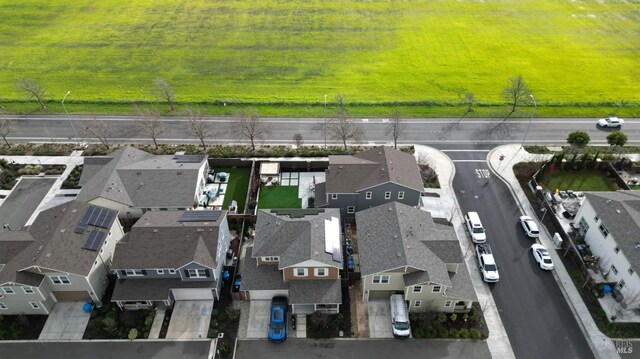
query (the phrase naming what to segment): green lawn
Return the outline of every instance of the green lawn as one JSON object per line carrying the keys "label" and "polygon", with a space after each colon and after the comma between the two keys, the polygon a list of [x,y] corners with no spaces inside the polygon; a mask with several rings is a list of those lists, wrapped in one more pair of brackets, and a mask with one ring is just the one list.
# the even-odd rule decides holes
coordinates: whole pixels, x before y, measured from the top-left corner
{"label": "green lawn", "polygon": [[639,190],[640,192],[640,185],[629,185],[630,189],[633,190]]}
{"label": "green lawn", "polygon": [[240,214],[244,212],[246,199],[250,177],[250,168],[221,168],[213,166],[213,169],[217,172],[225,172],[230,174],[229,181],[227,187],[223,204],[223,209],[227,210],[232,200],[236,200],[238,204],[238,213]]}
{"label": "green lawn", "polygon": [[[72,112],[117,112],[116,107],[129,111],[133,101],[154,101],[152,80],[163,77],[175,88],[175,98],[183,104],[197,102],[219,104],[211,111],[225,113],[223,102],[241,102],[263,106],[263,114],[322,114],[325,93],[330,105],[336,94],[344,94],[348,103],[358,103],[365,111],[380,112],[369,106],[384,103],[381,115],[386,117],[396,102],[405,104],[407,114],[418,114],[412,104],[448,104],[458,102],[462,93],[470,90],[481,104],[502,104],[501,91],[510,77],[521,73],[539,102],[539,116],[580,112],[578,104],[595,108],[593,116],[615,111],[620,100],[633,110],[620,109],[618,114],[626,116],[637,113],[640,102],[637,80],[640,76],[640,6],[632,1],[507,0],[488,1],[454,0],[415,1],[328,1],[322,0],[266,2],[256,0],[234,1],[116,0],[63,2],[44,0],[0,1],[0,100],[9,112],[28,112],[38,108],[19,103],[26,97],[15,88],[18,80],[24,77],[34,78],[48,88],[51,111],[62,112],[59,102],[68,89],[67,108]],[[502,116],[506,109],[490,109]],[[569,112],[556,105],[573,106]]]}
{"label": "green lawn", "polygon": [[300,198],[298,198],[298,186],[264,186],[260,188],[258,204],[259,209],[286,208],[301,208],[302,203]]}
{"label": "green lawn", "polygon": [[546,174],[543,183],[545,183],[548,190],[555,191],[555,189],[563,190],[584,191],[613,191],[617,189],[617,187],[607,176],[604,172],[594,171],[563,171],[555,174],[550,178]]}

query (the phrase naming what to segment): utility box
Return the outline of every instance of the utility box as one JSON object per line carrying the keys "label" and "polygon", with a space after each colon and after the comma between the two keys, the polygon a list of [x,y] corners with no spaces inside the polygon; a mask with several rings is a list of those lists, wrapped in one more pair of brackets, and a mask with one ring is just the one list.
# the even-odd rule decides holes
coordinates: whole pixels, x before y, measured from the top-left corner
{"label": "utility box", "polygon": [[559,233],[556,232],[553,236],[553,241],[557,248],[561,248],[562,246],[563,240]]}

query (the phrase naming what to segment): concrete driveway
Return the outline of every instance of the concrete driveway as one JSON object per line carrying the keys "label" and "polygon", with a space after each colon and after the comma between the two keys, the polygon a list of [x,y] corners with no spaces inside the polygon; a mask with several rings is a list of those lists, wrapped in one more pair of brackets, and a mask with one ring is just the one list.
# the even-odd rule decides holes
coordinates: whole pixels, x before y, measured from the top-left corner
{"label": "concrete driveway", "polygon": [[391,325],[391,320],[390,305],[388,300],[370,300],[368,303],[368,317],[370,333],[370,338],[393,338],[393,335]]}
{"label": "concrete driveway", "polygon": [[267,300],[252,300],[250,306],[248,327],[247,330],[247,339],[266,339],[269,322],[271,301]]}
{"label": "concrete driveway", "polygon": [[84,302],[57,302],[54,306],[39,336],[39,340],[81,340],[83,336],[90,317],[90,313],[85,313],[82,309]]}
{"label": "concrete driveway", "polygon": [[213,305],[213,301],[209,300],[202,300],[200,301],[177,301],[175,302],[166,336],[167,339],[207,339]]}

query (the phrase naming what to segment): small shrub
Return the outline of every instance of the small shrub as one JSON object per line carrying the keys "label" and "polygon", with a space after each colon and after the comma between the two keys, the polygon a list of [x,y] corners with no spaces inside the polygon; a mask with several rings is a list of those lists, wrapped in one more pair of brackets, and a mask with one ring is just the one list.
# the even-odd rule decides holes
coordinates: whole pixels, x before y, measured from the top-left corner
{"label": "small shrub", "polygon": [[132,328],[129,332],[128,335],[128,339],[132,341],[136,339],[138,336],[138,330],[136,328]]}

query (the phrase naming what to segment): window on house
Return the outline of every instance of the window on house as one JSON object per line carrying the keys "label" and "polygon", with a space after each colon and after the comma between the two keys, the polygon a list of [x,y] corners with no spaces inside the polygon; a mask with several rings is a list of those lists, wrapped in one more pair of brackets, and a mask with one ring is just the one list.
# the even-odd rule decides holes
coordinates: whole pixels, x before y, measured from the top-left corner
{"label": "window on house", "polygon": [[611,265],[611,271],[615,274],[617,275],[618,273],[618,271],[616,267],[614,266],[616,265]]}
{"label": "window on house", "polygon": [[372,280],[374,284],[388,284],[389,282],[389,278],[391,278],[387,275],[382,275],[378,276],[373,276],[373,278]]}
{"label": "window on house", "polygon": [[176,274],[176,270],[174,269],[169,269],[169,274]]}
{"label": "window on house", "polygon": [[366,192],[365,196],[366,194],[365,198],[369,200],[370,199],[372,199],[372,192]]}
{"label": "window on house", "polygon": [[279,257],[275,256],[272,256],[268,257],[262,257],[262,260],[265,262],[277,262],[279,261]]}
{"label": "window on house", "polygon": [[164,274],[164,270],[162,269],[158,269],[156,270],[157,274],[161,274],[160,275]]}
{"label": "window on house", "polygon": [[398,199],[404,199],[405,193],[404,191],[399,191],[398,194]]}
{"label": "window on house", "polygon": [[7,294],[14,294],[14,292],[13,288],[9,287],[2,287],[4,293]]}
{"label": "window on house", "polygon": [[616,245],[616,248],[615,246],[614,251],[616,254],[619,253],[620,249],[618,245]]}
{"label": "window on house", "polygon": [[421,302],[423,301],[419,300],[415,300],[414,303],[414,307],[419,307],[421,306]]}
{"label": "window on house", "polygon": [[352,214],[355,213],[355,207],[353,206],[348,206],[347,208],[347,212],[348,214]]}
{"label": "window on house", "polygon": [[432,291],[433,293],[437,293],[441,292],[441,286],[433,286]]}
{"label": "window on house", "polygon": [[413,292],[416,293],[421,293],[422,291],[422,286],[414,286],[413,288]]}
{"label": "window on house", "polygon": [[445,307],[451,307],[452,303],[452,301],[450,300],[446,300],[444,306]]}
{"label": "window on house", "polygon": [[389,199],[391,199],[391,193],[392,192],[389,191],[385,192],[384,196],[385,196],[384,198],[388,200]]}
{"label": "window on house", "polygon": [[5,303],[1,302],[0,303],[0,310],[7,310],[8,308]]}
{"label": "window on house", "polygon": [[327,269],[325,268],[315,268],[315,276],[318,277],[324,277],[328,275]]}
{"label": "window on house", "polygon": [[53,283],[56,284],[71,284],[69,278],[66,276],[51,276],[50,278]]}
{"label": "window on house", "polygon": [[626,284],[624,280],[620,280],[617,285],[617,286],[619,290],[623,288]]}
{"label": "window on house", "polygon": [[605,223],[601,223],[598,227],[603,236],[604,237],[606,238],[608,236],[609,232],[608,228],[603,224]]}
{"label": "window on house", "polygon": [[34,293],[33,288],[29,286],[23,286],[22,288],[25,294],[30,294]]}
{"label": "window on house", "polygon": [[580,227],[585,234],[587,232],[589,228],[589,224],[587,222],[584,217],[581,217],[580,221],[579,222]]}
{"label": "window on house", "polygon": [[130,269],[126,269],[125,272],[127,276],[143,276],[143,272],[142,270]]}
{"label": "window on house", "polygon": [[597,222],[599,221],[599,216],[596,214],[594,217],[594,221]]}
{"label": "window on house", "polygon": [[308,271],[307,268],[294,268],[294,276],[297,277],[305,277],[308,275]]}
{"label": "window on house", "polygon": [[38,302],[29,302],[29,303],[33,309],[39,309],[40,307]]}
{"label": "window on house", "polygon": [[630,267],[628,270],[629,275],[633,275],[634,273],[634,269]]}
{"label": "window on house", "polygon": [[206,269],[188,269],[186,271],[188,279],[189,278],[206,278]]}
{"label": "window on house", "polygon": [[338,194],[334,193],[331,195],[333,200],[339,199],[338,198]]}

